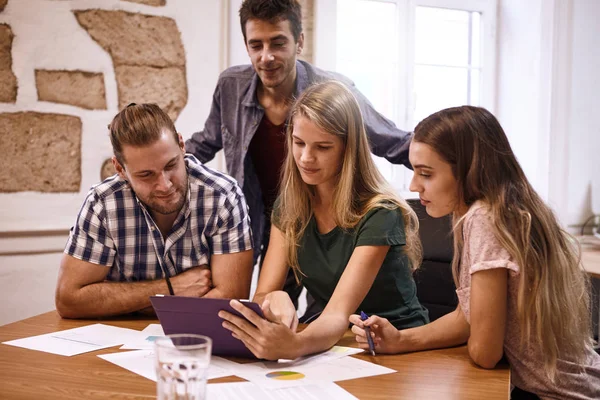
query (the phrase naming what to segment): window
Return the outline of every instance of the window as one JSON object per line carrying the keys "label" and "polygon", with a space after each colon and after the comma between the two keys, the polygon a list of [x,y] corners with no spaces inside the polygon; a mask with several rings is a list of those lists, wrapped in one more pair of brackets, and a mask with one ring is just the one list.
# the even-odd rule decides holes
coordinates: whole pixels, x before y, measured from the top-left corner
{"label": "window", "polygon": [[[410,131],[425,117],[441,109],[465,104],[482,106],[494,111],[494,103],[496,0],[339,0],[335,1],[317,0],[316,7],[315,35],[319,40],[315,46],[315,62],[319,67],[335,70],[349,77],[381,113],[396,123],[399,128]],[[392,164],[375,156],[376,163],[384,175],[402,195],[406,195],[413,171]],[[335,20],[335,30],[332,25],[331,20]]]}
{"label": "window", "polygon": [[476,12],[417,6],[415,11],[414,72],[413,80],[414,88],[414,106],[412,118],[413,125],[434,112],[452,105],[479,105],[481,88],[480,31],[481,27],[480,14]]}

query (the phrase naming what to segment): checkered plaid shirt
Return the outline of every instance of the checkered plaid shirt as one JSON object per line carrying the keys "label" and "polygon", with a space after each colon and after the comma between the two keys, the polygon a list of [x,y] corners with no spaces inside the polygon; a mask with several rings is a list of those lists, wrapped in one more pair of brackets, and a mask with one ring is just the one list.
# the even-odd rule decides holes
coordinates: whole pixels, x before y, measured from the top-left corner
{"label": "checkered plaid shirt", "polygon": [[176,219],[168,237],[164,239],[149,212],[126,181],[115,175],[92,187],[87,196],[66,244],[65,253],[87,262],[112,267],[106,278],[113,281],[138,281],[164,278],[163,269],[168,270],[169,276],[173,276],[193,267],[210,263],[211,254],[228,254],[252,249],[252,239],[247,205],[241,190],[233,178],[202,165],[194,156],[187,154],[185,160],[188,177],[188,190],[185,204]]}

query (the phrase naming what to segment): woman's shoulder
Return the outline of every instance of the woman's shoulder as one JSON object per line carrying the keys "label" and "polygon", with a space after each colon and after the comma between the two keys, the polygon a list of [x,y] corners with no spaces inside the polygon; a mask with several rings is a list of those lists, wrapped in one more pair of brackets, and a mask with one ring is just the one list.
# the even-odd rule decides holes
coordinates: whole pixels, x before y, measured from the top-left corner
{"label": "woman's shoulder", "polygon": [[488,204],[480,200],[476,200],[469,208],[467,212],[463,217],[463,229],[465,232],[469,232],[474,229],[476,230],[485,229],[491,229],[492,225],[492,215],[491,208]]}
{"label": "woman's shoulder", "polygon": [[370,207],[361,220],[361,223],[374,220],[395,220],[399,219],[399,220],[403,221],[403,214],[402,210],[399,205],[390,201],[383,201],[377,203]]}
{"label": "woman's shoulder", "polygon": [[392,202],[383,202],[374,205],[367,211],[358,223],[355,230],[359,233],[368,231],[372,233],[377,231],[391,233],[395,232],[404,237],[404,221],[403,212],[399,205]]}

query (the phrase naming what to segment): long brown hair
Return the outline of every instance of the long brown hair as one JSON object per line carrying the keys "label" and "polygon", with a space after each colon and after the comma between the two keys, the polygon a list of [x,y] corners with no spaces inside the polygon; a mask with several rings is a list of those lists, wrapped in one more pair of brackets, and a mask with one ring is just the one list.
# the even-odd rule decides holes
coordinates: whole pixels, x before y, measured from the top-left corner
{"label": "long brown hair", "polygon": [[282,174],[279,211],[278,215],[279,227],[285,235],[288,263],[292,268],[298,281],[301,273],[298,263],[297,252],[299,242],[312,215],[311,199],[313,195],[311,187],[303,181],[295,162],[292,149],[293,143],[292,135],[294,118],[301,116],[307,119],[324,131],[342,138],[345,148],[339,179],[333,195],[331,210],[336,225],[346,230],[354,227],[367,212],[376,207],[401,210],[403,215],[406,239],[404,250],[414,270],[420,265],[422,251],[418,231],[418,220],[415,213],[405,200],[397,195],[384,179],[373,162],[358,102],[348,88],[341,83],[334,81],[326,81],[307,88],[292,106],[286,135],[287,141],[287,154]]}
{"label": "long brown hair", "polygon": [[[520,279],[518,299],[518,318],[521,330],[521,345],[527,340],[540,345],[549,379],[554,380],[558,356],[580,361],[584,360],[587,346],[591,345],[589,314],[589,279],[580,267],[580,259],[574,239],[562,229],[551,209],[544,203],[528,181],[511,148],[505,133],[497,120],[489,111],[479,107],[463,106],[439,111],[420,122],[415,130],[414,141],[429,145],[451,166],[458,185],[458,198],[469,206],[479,199],[489,207],[495,236],[520,267]],[[457,286],[462,247],[462,223],[464,219],[455,213],[453,276]]]}

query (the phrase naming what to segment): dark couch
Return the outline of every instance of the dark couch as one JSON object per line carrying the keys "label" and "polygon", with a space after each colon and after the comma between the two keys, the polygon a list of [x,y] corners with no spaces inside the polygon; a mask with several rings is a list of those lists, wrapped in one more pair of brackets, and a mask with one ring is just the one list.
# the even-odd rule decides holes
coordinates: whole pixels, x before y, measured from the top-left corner
{"label": "dark couch", "polygon": [[429,311],[430,320],[432,321],[454,310],[458,303],[452,276],[451,265],[453,254],[453,238],[451,230],[451,216],[439,218],[433,218],[428,215],[418,199],[408,199],[408,203],[415,211],[419,219],[420,226],[419,231],[423,249],[423,261],[420,268],[416,271],[414,276],[417,287],[417,295],[422,305],[426,307]]}

